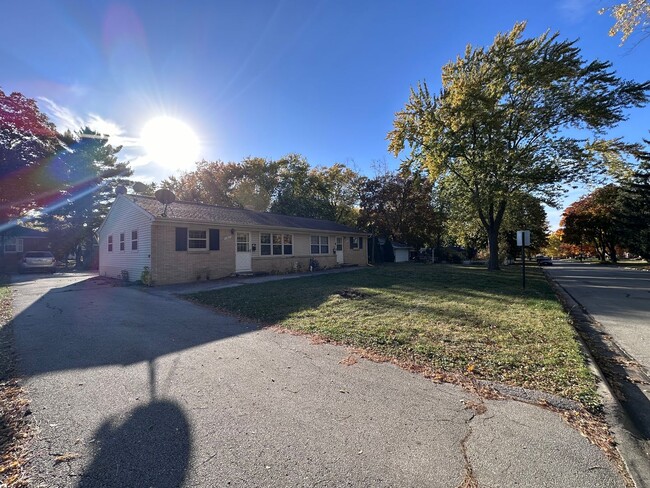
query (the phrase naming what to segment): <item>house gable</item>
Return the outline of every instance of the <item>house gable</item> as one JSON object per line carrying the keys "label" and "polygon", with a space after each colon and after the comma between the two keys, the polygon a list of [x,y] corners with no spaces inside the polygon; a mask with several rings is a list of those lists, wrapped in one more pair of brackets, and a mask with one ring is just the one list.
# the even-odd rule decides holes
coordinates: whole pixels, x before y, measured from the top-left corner
{"label": "house gable", "polygon": [[99,270],[100,275],[117,278],[121,278],[124,270],[128,273],[129,279],[133,281],[139,279],[145,267],[151,267],[151,227],[154,217],[132,202],[127,196],[119,195],[113,204],[99,230],[99,255],[100,259]]}

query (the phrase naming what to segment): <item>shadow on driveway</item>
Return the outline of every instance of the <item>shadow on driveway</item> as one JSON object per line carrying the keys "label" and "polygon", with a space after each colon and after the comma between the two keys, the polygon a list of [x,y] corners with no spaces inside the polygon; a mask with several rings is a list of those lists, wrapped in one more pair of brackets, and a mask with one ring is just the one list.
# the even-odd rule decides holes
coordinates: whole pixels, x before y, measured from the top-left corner
{"label": "shadow on driveway", "polygon": [[183,485],[188,471],[192,443],[189,424],[181,407],[173,401],[158,400],[130,411],[126,420],[122,422],[111,419],[104,422],[95,432],[95,454],[91,463],[85,470],[78,485],[79,488],[84,488],[100,486],[107,487],[120,487],[153,486],[163,488],[175,488]]}

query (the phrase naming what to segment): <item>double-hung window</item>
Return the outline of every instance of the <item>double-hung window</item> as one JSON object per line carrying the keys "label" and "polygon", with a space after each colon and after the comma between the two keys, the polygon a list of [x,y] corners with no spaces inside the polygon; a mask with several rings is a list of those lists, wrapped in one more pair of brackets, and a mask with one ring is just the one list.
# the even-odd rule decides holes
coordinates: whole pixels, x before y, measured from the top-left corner
{"label": "double-hung window", "polygon": [[260,233],[260,256],[281,255],[293,255],[293,238],[291,234]]}
{"label": "double-hung window", "polygon": [[192,230],[191,228],[188,232],[188,250],[207,250],[207,230]]}
{"label": "double-hung window", "polygon": [[131,250],[136,251],[138,250],[138,232],[137,230],[133,230],[131,233]]}
{"label": "double-hung window", "polygon": [[119,244],[120,248],[120,251],[125,251],[125,233],[120,233],[120,240]]}
{"label": "double-hung window", "polygon": [[108,252],[113,252],[113,235],[109,235],[108,238]]}
{"label": "double-hung window", "polygon": [[329,241],[328,236],[311,236],[311,254],[329,254]]}

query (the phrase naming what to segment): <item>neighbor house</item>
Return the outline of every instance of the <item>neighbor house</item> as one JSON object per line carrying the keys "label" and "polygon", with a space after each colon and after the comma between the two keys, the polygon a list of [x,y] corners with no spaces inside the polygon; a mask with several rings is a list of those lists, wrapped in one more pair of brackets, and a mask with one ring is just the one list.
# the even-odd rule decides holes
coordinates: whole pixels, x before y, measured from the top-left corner
{"label": "neighbor house", "polygon": [[50,243],[47,232],[16,225],[0,233],[0,269],[14,271],[18,269],[19,264],[24,252],[33,251],[43,251],[49,249]]}
{"label": "neighbor house", "polygon": [[100,264],[99,273],[103,276],[128,278],[131,282],[141,279],[144,268],[148,268],[152,282],[158,285],[219,278],[237,274],[264,273],[280,273],[309,270],[311,265],[326,268],[347,265],[367,265],[366,234],[358,230],[335,222],[234,208],[177,201],[166,206],[154,198],[136,195],[118,195],[99,231]]}
{"label": "neighbor house", "polygon": [[397,242],[393,242],[392,245],[396,263],[403,262],[409,262],[411,252],[415,250],[413,247],[406,244]]}

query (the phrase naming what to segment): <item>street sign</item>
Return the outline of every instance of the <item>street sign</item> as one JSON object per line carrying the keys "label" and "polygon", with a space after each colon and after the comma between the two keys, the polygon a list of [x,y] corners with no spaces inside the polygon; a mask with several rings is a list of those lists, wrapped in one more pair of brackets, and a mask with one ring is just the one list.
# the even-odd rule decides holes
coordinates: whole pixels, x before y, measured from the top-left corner
{"label": "street sign", "polygon": [[517,231],[517,246],[521,247],[522,246],[530,246],[530,231],[528,230],[521,230]]}
{"label": "street sign", "polygon": [[522,286],[524,290],[526,286],[525,269],[525,247],[530,245],[530,230],[518,230],[517,233],[517,245],[521,247],[522,253]]}

